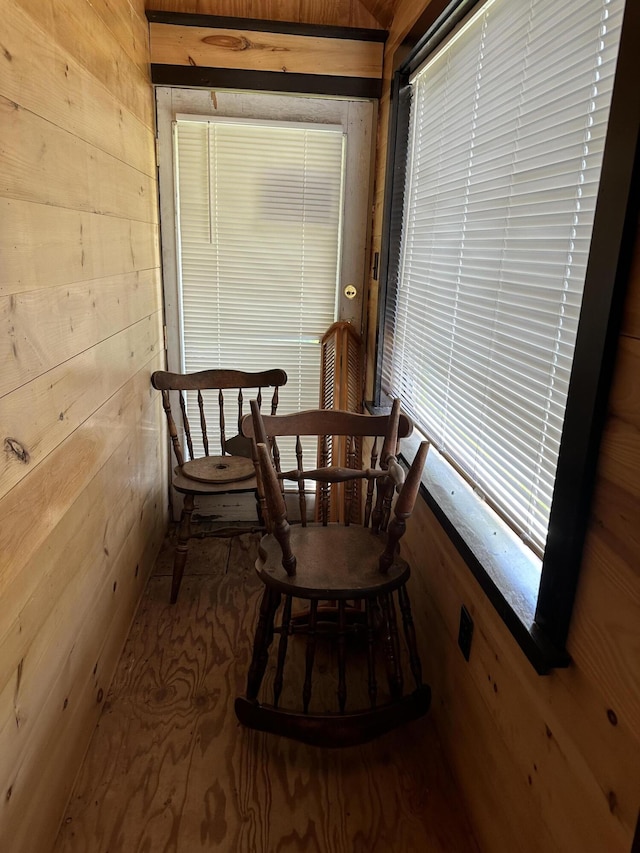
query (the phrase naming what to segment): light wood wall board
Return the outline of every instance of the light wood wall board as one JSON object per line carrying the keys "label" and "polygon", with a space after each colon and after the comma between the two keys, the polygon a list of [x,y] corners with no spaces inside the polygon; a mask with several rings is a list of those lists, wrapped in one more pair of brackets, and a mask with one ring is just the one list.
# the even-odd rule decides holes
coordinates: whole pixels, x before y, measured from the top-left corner
{"label": "light wood wall board", "polygon": [[[594,689],[589,676],[578,670],[558,671],[547,677],[537,676],[494,613],[478,585],[427,508],[422,504],[406,537],[407,554],[414,569],[412,585],[414,609],[423,613],[418,629],[424,633],[425,667],[434,671],[432,687],[441,704],[434,700],[433,712],[448,734],[444,736],[465,787],[475,791],[468,803],[474,816],[488,827],[495,803],[489,800],[487,787],[465,777],[470,755],[475,755],[473,773],[482,775],[499,754],[501,782],[492,797],[503,802],[512,815],[495,831],[517,839],[520,827],[528,823],[534,835],[519,840],[514,850],[623,850],[637,808],[636,795],[640,772],[636,751],[629,749],[630,728],[621,718],[614,727],[607,716],[607,705]],[[461,603],[467,607],[475,623],[471,658],[467,664],[456,644]],[[466,727],[468,740],[458,731],[459,717],[470,714],[476,723]],[[615,791],[616,810],[612,814],[609,792]],[[517,807],[526,813],[516,818],[512,810]],[[597,739],[587,752],[583,745]],[[542,825],[548,827],[549,836],[542,832]]]}
{"label": "light wood wall board", "polygon": [[383,44],[376,42],[326,38],[246,30],[224,29],[150,23],[151,47],[151,63],[162,64],[291,73],[314,74],[379,79],[382,71]]}
{"label": "light wood wall board", "polygon": [[640,219],[638,225],[638,229],[636,235],[635,246],[629,278],[628,291],[622,325],[622,333],[631,337],[640,338]]}
{"label": "light wood wall board", "polygon": [[[0,708],[3,712],[3,724],[0,730],[0,744],[3,756],[3,790],[15,784],[26,757],[38,751],[34,744],[39,731],[48,737],[55,728],[52,719],[75,699],[77,686],[94,668],[99,653],[92,647],[92,642],[101,642],[108,632],[106,623],[101,623],[101,615],[107,607],[107,619],[111,617],[119,599],[120,580],[135,574],[136,564],[140,576],[139,555],[132,549],[139,548],[141,539],[134,534],[133,524],[117,548],[103,564],[99,589],[93,589],[93,578],[81,554],[81,565],[72,577],[69,585],[60,589],[56,600],[50,604],[35,642],[27,649],[19,664],[16,677],[9,682],[0,695]],[[157,479],[153,484],[152,500],[159,504],[162,498],[162,490]],[[136,497],[144,514],[143,493]],[[162,514],[151,512],[157,518]]]}
{"label": "light wood wall board", "polygon": [[148,52],[148,23],[144,14],[144,3],[135,0],[123,3],[119,0],[92,0],[91,5],[93,10],[107,30],[109,30],[116,42],[122,47],[133,64],[139,66],[143,72],[143,78],[146,77],[146,67],[144,59]]}
{"label": "light wood wall board", "polygon": [[[533,852],[538,850],[625,853],[630,849],[638,814],[640,782],[640,550],[638,483],[640,479],[640,390],[638,380],[640,296],[640,238],[636,247],[608,419],[600,453],[598,479],[568,646],[573,662],[568,669],[537,676],[435,518],[420,501],[404,544],[413,566],[414,610],[418,630],[428,651],[425,664],[434,692],[432,711],[484,850]],[[394,53],[426,5],[400,0],[387,42],[378,135],[373,246],[380,245],[389,108],[389,88]],[[377,282],[370,281],[367,388],[372,388],[377,320]],[[456,644],[462,604],[470,610],[475,623],[470,662],[466,662]]]}
{"label": "light wood wall board", "polygon": [[[640,414],[640,329],[638,334],[625,333],[621,335],[618,344],[615,372],[608,403],[611,415],[631,424],[639,423]],[[628,294],[628,303],[640,301],[640,293],[630,286]]]}
{"label": "light wood wall board", "polygon": [[[74,776],[65,772],[53,793],[46,779],[59,774],[61,767],[78,766],[99,712],[137,602],[166,528],[161,506],[166,492],[160,465],[150,466],[147,474],[131,475],[131,458],[158,453],[159,402],[156,394],[142,419],[142,428],[133,433],[118,455],[129,469],[130,489],[135,492],[128,525],[107,556],[96,587],[95,568],[71,545],[66,561],[80,560],[81,565],[69,579],[69,585],[58,588],[58,599],[51,602],[40,599],[45,608],[36,642],[22,656],[15,682],[8,685],[12,706],[7,728],[0,733],[3,744],[3,789],[9,793],[0,806],[0,821],[4,837],[12,838],[12,851],[49,849]],[[122,476],[117,482],[112,475],[121,471],[109,460],[104,482],[112,484],[106,493],[111,506],[122,497]],[[77,525],[82,525],[87,510],[80,498],[70,514]]]}
{"label": "light wood wall board", "polygon": [[[597,519],[594,524],[585,549],[580,585],[575,605],[571,629],[571,646],[575,663],[585,671],[606,697],[608,705],[640,740],[640,667],[638,660],[640,641],[634,628],[640,606],[640,575],[635,564],[627,564],[622,555],[637,545],[637,534],[631,542],[623,543],[622,550],[617,545],[617,540],[597,530]],[[635,499],[633,507],[636,527],[640,502]],[[601,481],[605,491],[611,493],[606,481]],[[609,505],[607,512],[616,512],[616,507]]]}
{"label": "light wood wall board", "polygon": [[3,66],[3,93],[7,98],[98,148],[154,178],[153,132],[119,102],[106,86],[97,84],[85,67],[65,53],[18,5],[9,4],[3,13],[3,49],[14,57]]}
{"label": "light wood wall board", "polygon": [[[86,68],[94,78],[94,85],[107,86],[121,104],[135,115],[149,128],[153,128],[153,106],[148,89],[148,49],[143,45],[139,45],[140,53],[135,62],[130,59],[125,49],[97,13],[95,7],[105,0],[98,0],[98,4],[80,0],[13,0],[16,4],[28,14],[39,28],[63,51]],[[114,5],[127,6],[126,0],[113,0]]]}
{"label": "light wood wall board", "polygon": [[[110,684],[122,647],[122,638],[127,636],[144,583],[144,579],[132,589],[123,588],[120,605],[100,651],[98,663],[104,677],[99,682],[91,675],[85,685],[78,685],[78,700],[61,731],[54,736],[46,753],[42,773],[32,774],[32,795],[28,794],[23,803],[24,817],[17,818],[16,835],[17,853],[31,853],[33,839],[41,843],[43,849],[50,849],[51,838],[55,836],[59,827],[61,806],[68,801],[74,780],[67,775],[53,797],[46,789],[45,777],[55,773],[57,767],[68,762],[76,766],[80,765],[86,751],[86,744],[90,739],[99,721],[107,693],[104,685]],[[148,535],[147,546],[138,564],[147,574],[160,547],[166,526],[156,517],[156,526]],[[45,804],[40,811],[34,805],[37,797]],[[32,832],[28,830],[29,823],[33,828]]]}
{"label": "light wood wall board", "polygon": [[157,268],[159,255],[158,225],[13,199],[0,198],[0,217],[2,221],[0,232],[0,268],[3,274],[0,280],[0,297],[76,282],[87,281]]}
{"label": "light wood wall board", "polygon": [[0,206],[3,222],[0,238],[2,340],[13,339],[2,392],[3,426],[23,433],[34,450],[30,463],[7,469],[3,451],[0,592],[3,603],[0,631],[0,737],[2,741],[0,838],[10,839],[11,851],[46,850],[51,846],[72,783],[85,750],[137,602],[166,526],[166,446],[161,408],[148,380],[152,369],[164,366],[159,267],[157,190],[153,136],[153,101],[148,69],[147,24],[140,7],[125,0],[16,0],[3,19],[0,89],[4,155],[0,167]]}
{"label": "light wood wall board", "polygon": [[[433,689],[432,713],[448,759],[455,774],[463,774],[465,756],[474,774],[473,784],[482,791],[482,809],[475,809],[462,801],[459,808],[469,816],[483,851],[507,851],[521,853],[523,846],[522,837],[533,836],[542,850],[558,853],[545,823],[540,821],[528,802],[530,795],[527,777],[519,775],[514,779],[511,772],[511,759],[507,743],[496,737],[496,731],[483,705],[474,694],[474,686],[466,679],[460,679],[465,662],[455,645],[442,646],[442,636],[448,632],[438,609],[426,595],[417,592],[413,583],[410,590],[415,605],[417,598],[424,609],[421,617],[426,629],[420,636],[425,679]],[[500,819],[505,808],[511,810],[510,821]],[[451,750],[451,742],[459,743],[459,749]],[[492,744],[491,751],[484,748],[487,742]]]}
{"label": "light wood wall board", "polygon": [[[98,557],[100,588],[94,588],[95,581],[88,557],[95,548],[84,553],[71,546],[66,558],[75,568],[63,570],[67,582],[59,587],[41,617],[42,623],[32,643],[25,649],[16,668],[20,675],[4,687],[3,694],[11,694],[15,719],[5,719],[0,727],[0,746],[2,750],[4,770],[14,774],[21,763],[20,755],[33,748],[30,742],[30,731],[38,725],[45,709],[64,705],[64,699],[74,693],[76,680],[73,670],[84,661],[89,672],[93,669],[96,658],[90,644],[107,633],[104,624],[98,625],[101,612],[112,610],[111,600],[118,597],[118,578],[130,573],[134,576],[140,548],[146,539],[133,534],[146,515],[148,525],[162,513],[154,510],[153,503],[159,504],[163,495],[162,478],[156,463],[146,475],[134,473],[120,499],[136,512],[130,512],[127,524],[120,523],[120,536],[113,544],[113,551]],[[150,453],[157,459],[158,444],[158,427],[134,433],[118,454],[119,458]],[[144,421],[150,425],[155,421],[159,402],[154,400],[149,406]],[[82,643],[82,630],[95,634],[95,639]],[[110,520],[113,509],[103,504],[102,509]],[[87,512],[78,506],[71,508],[70,515]],[[106,466],[113,470],[117,467],[110,459]],[[59,704],[54,696],[62,691]]]}
{"label": "light wood wall board", "polygon": [[87,282],[78,282],[53,288],[12,295],[0,299],[0,323],[4,333],[0,339],[0,360],[5,366],[0,383],[0,395],[4,395],[39,376],[72,357],[149,315],[149,305],[155,306],[160,294],[158,269],[149,269]]}
{"label": "light wood wall board", "polygon": [[145,8],[159,11],[241,17],[309,24],[376,29],[381,25],[359,0],[145,0]]}
{"label": "light wood wall board", "polygon": [[91,145],[4,97],[0,97],[0,122],[3,128],[4,157],[0,161],[0,196],[134,219],[155,224],[157,220],[156,180]]}
{"label": "light wood wall board", "polygon": [[[0,497],[4,496],[8,491],[30,473],[50,452],[67,438],[107,399],[119,390],[129,379],[132,371],[137,372],[149,363],[158,348],[157,316],[152,315],[103,340],[0,399],[0,420],[6,435],[2,436],[4,443],[4,452],[0,459]],[[109,371],[103,371],[103,364],[109,364]]]}
{"label": "light wood wall board", "polygon": [[[77,587],[80,579],[90,580],[93,570],[101,577],[113,562],[119,549],[127,538],[136,539],[134,528],[149,502],[149,494],[155,494],[164,484],[158,474],[166,457],[157,458],[156,451],[165,452],[164,442],[157,442],[152,454],[154,465],[148,465],[147,480],[153,476],[151,483],[143,481],[139,471],[132,472],[129,460],[139,445],[138,432],[132,432],[129,438],[120,445],[26,564],[23,572],[2,594],[6,606],[0,613],[0,642],[3,652],[0,662],[0,691],[25,667],[22,662],[36,644],[40,643],[43,626],[53,611],[57,611],[59,599],[73,586]],[[128,477],[129,481],[124,491],[121,485]]]}
{"label": "light wood wall board", "polygon": [[[627,542],[630,554],[638,545],[640,534],[635,524],[633,511],[630,517],[614,514],[616,509],[622,509],[625,503],[630,511],[638,502],[638,481],[634,474],[640,451],[637,425],[611,416],[606,426],[601,445],[600,472],[604,487],[608,486],[608,497],[614,501],[614,506],[603,508],[597,520],[608,532],[616,531],[618,540],[617,546],[624,549]],[[619,494],[619,499],[614,498],[616,490]]]}
{"label": "light wood wall board", "polygon": [[[30,476],[23,479],[0,501],[0,512],[5,522],[0,530],[0,592],[18,576],[27,560],[49,535],[131,429],[137,429],[140,412],[144,410],[145,399],[154,393],[149,381],[150,371],[146,368],[133,376],[131,380],[107,401],[31,472]],[[40,522],[34,526],[34,518]]]}
{"label": "light wood wall board", "polygon": [[580,667],[586,679],[595,684],[606,702],[605,717],[610,709],[615,714],[616,730],[625,732],[637,742],[639,729],[638,718],[639,690],[638,639],[632,628],[640,606],[640,578],[632,571],[621,569],[620,552],[594,525],[586,544],[580,587],[576,602],[571,638],[576,666]]}
{"label": "light wood wall board", "polygon": [[[56,685],[55,693],[44,708],[47,719],[31,735],[33,746],[23,758],[11,787],[11,796],[3,816],[7,834],[11,839],[15,853],[49,849],[59,826],[60,815],[68,799],[74,778],[67,773],[53,791],[45,780],[56,774],[58,768],[68,763],[78,766],[100,715],[110,682],[150,569],[164,534],[164,527],[160,515],[154,513],[149,516],[151,526],[143,519],[140,540],[146,543],[144,550],[123,555],[126,561],[122,568],[125,573],[119,580],[116,594],[112,594],[115,574],[108,575],[96,595],[106,606],[96,608],[96,617],[80,627],[78,639],[79,647],[86,652],[85,658],[69,669],[69,683]],[[139,567],[138,577],[134,578],[134,565]],[[93,661],[97,661],[96,675]]]}

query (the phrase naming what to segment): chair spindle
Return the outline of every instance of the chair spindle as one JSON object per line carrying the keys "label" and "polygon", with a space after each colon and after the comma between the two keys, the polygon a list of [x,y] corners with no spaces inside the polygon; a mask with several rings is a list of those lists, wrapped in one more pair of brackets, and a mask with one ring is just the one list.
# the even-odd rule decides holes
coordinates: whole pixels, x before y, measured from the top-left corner
{"label": "chair spindle", "polygon": [[274,694],[274,707],[278,707],[279,701],[283,686],[284,676],[284,668],[289,637],[291,633],[291,622],[292,596],[286,595],[283,612],[278,649],[277,665],[273,688]]}
{"label": "chair spindle", "polygon": [[[307,509],[306,504],[305,481],[304,476],[300,476],[297,481],[299,505],[301,523],[303,527],[307,527]],[[296,438],[296,445],[295,450],[298,470],[303,472],[303,453],[302,444],[299,434]]]}
{"label": "chair spindle", "polygon": [[226,455],[226,429],[224,407],[224,398],[223,391],[220,387],[218,396],[219,414],[221,449],[222,455]]}
{"label": "chair spindle", "polygon": [[310,602],[305,661],[305,674],[302,697],[304,714],[308,713],[309,706],[312,693],[312,675],[315,656],[317,628],[318,601],[314,599]]}
{"label": "chair spindle", "polygon": [[203,396],[200,389],[198,389],[198,394],[197,398],[199,411],[203,445],[205,456],[209,456],[209,445],[206,420],[204,406]]}
{"label": "chair spindle", "polygon": [[[364,516],[364,526],[368,527],[370,523],[375,485],[375,479],[371,477],[372,478],[368,478],[367,487]],[[370,460],[370,467],[373,471],[376,468],[378,457],[378,437],[376,436],[373,442]]]}
{"label": "chair spindle", "polygon": [[[322,482],[320,486],[320,519],[324,527],[328,524],[329,514],[329,498],[330,488],[328,482]],[[320,461],[321,467],[326,467],[329,463],[329,451],[327,435],[323,435],[321,442]]]}
{"label": "chair spindle", "polygon": [[282,565],[288,575],[293,576],[296,572],[296,559],[291,550],[290,541],[290,527],[288,522],[285,502],[278,479],[269,459],[268,450],[265,444],[259,443],[257,449],[263,475],[263,483],[267,499],[267,503],[270,508],[270,519],[273,529],[273,533],[282,549]]}
{"label": "chair spindle", "polygon": [[409,598],[406,588],[403,584],[398,591],[398,598],[403,621],[403,625],[410,661],[410,666],[417,688],[422,682],[422,669],[420,659],[418,654],[415,630],[411,610]]}
{"label": "chair spindle", "polygon": [[388,594],[384,594],[379,597],[385,628],[383,636],[383,643],[386,654],[387,674],[390,693],[393,698],[398,698],[402,693],[403,680],[400,666],[396,616],[393,600]]}
{"label": "chair spindle", "polygon": [[164,390],[161,393],[163,406],[167,419],[170,437],[178,465],[181,466],[184,464],[184,458],[177,431],[176,425],[171,411],[169,395],[170,391]]}
{"label": "chair spindle", "polygon": [[347,632],[345,601],[340,599],[338,602],[338,699],[340,712],[344,713],[347,695],[346,676],[346,630]]}
{"label": "chair spindle", "polygon": [[[238,391],[238,413],[237,426],[238,434],[240,434],[242,429],[243,407],[244,399],[241,387]],[[260,388],[258,392],[258,398],[260,394]],[[260,407],[260,402],[258,404]]]}
{"label": "chair spindle", "polygon": [[194,452],[191,435],[189,422],[187,414],[186,399],[182,391],[179,391],[179,401],[182,417],[183,426],[190,460],[194,460]]}
{"label": "chair spindle", "polygon": [[368,692],[370,703],[372,709],[376,707],[377,697],[377,685],[375,659],[375,643],[376,629],[375,608],[374,601],[368,597],[365,601],[365,608],[367,639],[368,688]]}

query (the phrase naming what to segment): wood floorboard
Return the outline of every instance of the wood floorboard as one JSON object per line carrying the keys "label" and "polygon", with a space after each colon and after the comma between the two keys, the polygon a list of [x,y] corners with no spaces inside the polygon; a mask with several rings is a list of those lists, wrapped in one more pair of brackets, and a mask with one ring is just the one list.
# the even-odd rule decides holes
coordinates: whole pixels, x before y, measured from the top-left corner
{"label": "wood floorboard", "polygon": [[177,605],[168,605],[172,555],[170,543],[166,542],[139,609],[55,845],[55,853],[132,853],[136,851],[190,853],[205,850],[239,853],[413,853],[476,853],[476,846],[429,716],[363,746],[337,750],[319,749],[242,728],[234,717],[233,700],[243,690],[261,587],[253,571],[258,537],[247,535],[233,539],[193,542]]}

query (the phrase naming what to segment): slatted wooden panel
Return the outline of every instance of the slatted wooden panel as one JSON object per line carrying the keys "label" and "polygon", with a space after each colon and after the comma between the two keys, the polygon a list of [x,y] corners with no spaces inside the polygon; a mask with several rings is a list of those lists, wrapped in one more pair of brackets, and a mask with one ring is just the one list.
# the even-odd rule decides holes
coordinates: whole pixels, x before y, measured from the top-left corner
{"label": "slatted wooden panel", "polygon": [[362,412],[363,392],[363,355],[360,335],[349,322],[335,322],[325,333],[321,342],[321,386],[319,406],[328,409],[332,408],[355,412]]}
{"label": "slatted wooden panel", "polygon": [[166,527],[166,455],[159,395],[150,388],[150,371],[164,366],[162,335],[152,94],[148,76],[148,30],[141,1],[120,0],[16,0],[3,8],[0,90],[3,154],[0,160],[0,316],[2,320],[0,400],[0,517],[0,804],[0,848],[17,853],[51,848],[70,790],[99,713],[134,612]]}
{"label": "slatted wooden panel", "polygon": [[[425,503],[417,506],[404,545],[412,563],[418,630],[430,652],[425,661],[426,680],[432,684],[434,699],[432,710],[485,851],[576,851],[628,853],[637,819],[640,782],[640,537],[639,532],[640,502],[640,238],[630,283],[608,420],[600,455],[598,481],[569,642],[573,666],[544,677],[536,675]],[[425,4],[399,0],[385,53],[385,92],[381,103],[373,251],[379,248],[382,231],[382,204],[392,56]],[[470,660],[467,664],[456,645],[461,604],[469,609],[476,624]],[[367,388],[371,389],[376,324],[377,282],[370,282]]]}
{"label": "slatted wooden panel", "polygon": [[[321,374],[319,407],[326,409],[337,409],[354,412],[362,412],[363,400],[363,351],[361,337],[353,326],[347,322],[335,322],[325,333],[321,342]],[[321,458],[321,445],[318,450],[318,465],[331,464],[346,467],[348,463],[347,458],[347,440],[343,437],[330,437],[327,450],[331,458],[324,461]],[[333,499],[331,503],[330,521],[342,521],[340,502]],[[353,501],[352,514],[353,519],[360,518],[361,508],[361,493],[357,489],[356,494],[357,500]],[[362,467],[362,442],[358,439],[355,444],[355,467]],[[316,519],[320,518],[319,484],[316,491]],[[335,483],[330,489],[334,495],[343,490]]]}

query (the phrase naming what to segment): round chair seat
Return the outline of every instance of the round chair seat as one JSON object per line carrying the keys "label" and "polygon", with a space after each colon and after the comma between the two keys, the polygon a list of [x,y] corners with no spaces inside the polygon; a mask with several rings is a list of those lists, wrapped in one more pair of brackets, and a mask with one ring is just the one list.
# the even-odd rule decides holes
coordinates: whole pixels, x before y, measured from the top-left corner
{"label": "round chair seat", "polygon": [[291,546],[297,560],[296,575],[288,576],[282,565],[282,551],[273,534],[264,535],[260,544],[256,570],[263,583],[280,593],[306,599],[356,599],[391,592],[407,582],[411,571],[407,562],[397,556],[387,573],[380,573],[379,556],[382,550],[383,538],[379,538],[379,548],[372,548],[372,538],[378,538],[371,529],[355,525],[347,527],[337,524],[315,525],[291,529]]}
{"label": "round chair seat", "polygon": [[185,477],[196,482],[205,483],[223,484],[248,479],[254,475],[254,465],[251,459],[237,456],[223,455],[225,456],[207,456],[195,459],[185,463],[180,470],[181,474]]}

